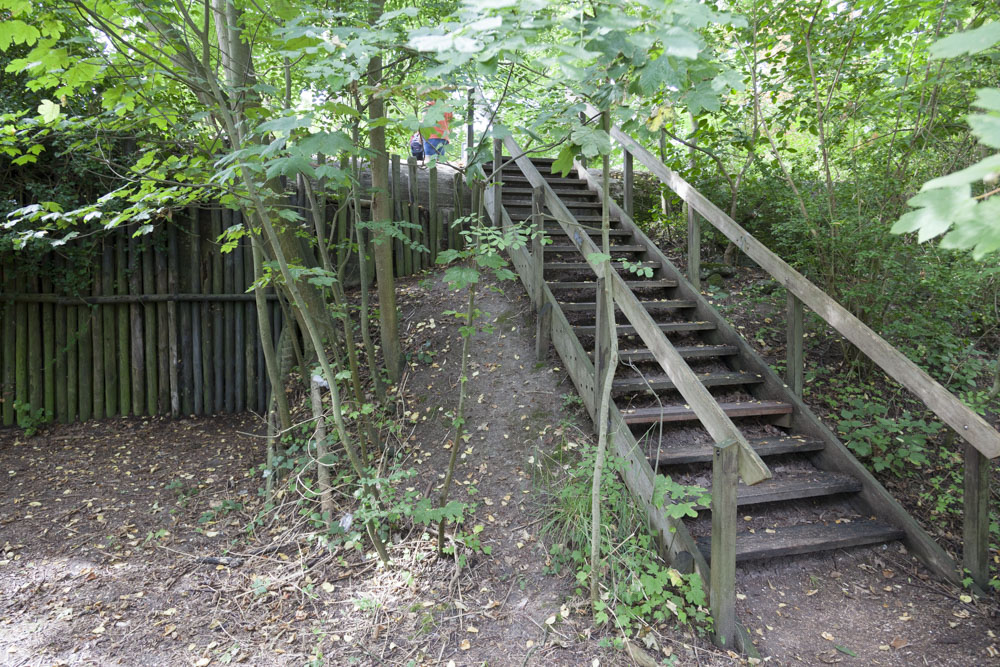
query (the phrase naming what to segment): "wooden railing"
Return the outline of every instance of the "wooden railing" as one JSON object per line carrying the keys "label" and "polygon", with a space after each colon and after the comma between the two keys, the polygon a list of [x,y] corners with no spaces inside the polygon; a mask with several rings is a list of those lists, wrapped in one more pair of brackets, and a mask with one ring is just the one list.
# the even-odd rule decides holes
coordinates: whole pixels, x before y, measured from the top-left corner
{"label": "wooden railing", "polygon": [[[797,394],[801,395],[803,370],[802,337],[802,306],[807,306],[860,350],[889,376],[911,391],[937,416],[965,439],[965,500],[963,565],[981,587],[988,581],[989,478],[990,460],[1000,456],[1000,433],[975,412],[846,309],[756,239],[736,222],[636,141],[616,127],[612,127],[610,133],[629,157],[625,165],[630,168],[633,156],[701,216],[788,290],[788,353],[787,382]],[[689,243],[689,263],[698,264],[699,247]],[[599,112],[591,107],[587,111],[593,116]]]}

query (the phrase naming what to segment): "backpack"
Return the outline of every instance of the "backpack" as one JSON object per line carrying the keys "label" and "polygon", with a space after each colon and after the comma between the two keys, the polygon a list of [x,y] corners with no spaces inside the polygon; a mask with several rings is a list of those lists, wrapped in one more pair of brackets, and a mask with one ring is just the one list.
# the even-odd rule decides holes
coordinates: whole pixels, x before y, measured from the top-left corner
{"label": "backpack", "polygon": [[423,138],[419,131],[417,131],[410,137],[410,148],[411,156],[419,160],[424,160],[424,155]]}

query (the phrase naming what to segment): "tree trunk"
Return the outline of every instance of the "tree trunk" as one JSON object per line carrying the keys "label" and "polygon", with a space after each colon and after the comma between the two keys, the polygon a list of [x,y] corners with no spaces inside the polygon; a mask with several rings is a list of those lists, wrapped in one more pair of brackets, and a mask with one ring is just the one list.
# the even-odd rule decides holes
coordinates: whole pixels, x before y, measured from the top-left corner
{"label": "tree trunk", "polygon": [[[379,299],[380,335],[386,367],[391,381],[396,382],[400,379],[402,370],[402,353],[398,328],[398,317],[395,296],[392,253],[393,243],[387,228],[392,223],[392,209],[389,193],[389,163],[385,140],[385,129],[380,121],[384,118],[384,102],[377,89],[382,79],[382,58],[378,56],[371,59],[369,67],[369,84],[375,89],[369,98],[369,111],[372,128],[370,132],[372,187],[371,219],[374,225],[373,250]],[[371,19],[373,23],[382,15],[384,5],[383,0],[375,0],[371,5]]]}

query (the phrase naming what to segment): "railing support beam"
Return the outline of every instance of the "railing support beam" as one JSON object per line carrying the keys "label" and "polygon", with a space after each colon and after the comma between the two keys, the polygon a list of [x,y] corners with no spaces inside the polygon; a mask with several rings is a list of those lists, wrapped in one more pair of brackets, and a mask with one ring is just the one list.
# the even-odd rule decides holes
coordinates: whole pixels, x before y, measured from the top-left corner
{"label": "railing support beam", "polygon": [[733,649],[737,646],[736,634],[735,592],[738,450],[735,440],[715,444],[713,457],[711,520],[710,606],[714,624],[714,642],[722,648]]}
{"label": "railing support beam", "polygon": [[630,218],[634,218],[634,181],[633,158],[632,153],[623,148],[624,156],[623,193],[623,207],[625,211]]}
{"label": "railing support beam", "polygon": [[786,383],[797,396],[802,397],[804,383],[803,318],[803,305],[801,300],[789,291],[787,295],[786,312],[787,323],[786,330]]}
{"label": "railing support beam", "polygon": [[991,460],[979,452],[973,445],[966,443],[964,449],[964,513],[963,536],[963,566],[976,584],[984,590],[989,580],[989,513]]}

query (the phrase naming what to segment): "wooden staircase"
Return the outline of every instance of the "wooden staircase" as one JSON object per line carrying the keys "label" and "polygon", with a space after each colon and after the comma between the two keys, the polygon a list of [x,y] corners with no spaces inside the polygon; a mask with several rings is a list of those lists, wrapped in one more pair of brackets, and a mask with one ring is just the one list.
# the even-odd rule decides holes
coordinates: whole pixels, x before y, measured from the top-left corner
{"label": "wooden staircase", "polygon": [[[736,560],[766,559],[862,545],[877,545],[901,539],[908,533],[901,524],[912,520],[804,405],[643,234],[616,209],[611,218],[611,251],[613,266],[680,355],[774,474],[771,479],[749,487],[740,482],[736,495],[741,519],[736,542]],[[619,361],[611,392],[616,407],[651,467],[681,483],[711,488],[712,439],[705,430],[628,320],[616,313]],[[547,219],[544,229],[551,242],[544,250],[544,280],[576,338],[589,358],[593,360],[596,329],[597,282],[593,271],[561,225]],[[600,245],[601,201],[585,178],[567,178],[551,174],[551,158],[530,158],[533,166],[581,226],[581,231]],[[502,207],[512,222],[521,222],[532,215],[532,178],[507,157],[508,165],[502,171]],[[710,510],[700,507],[697,517],[684,522],[705,561],[709,560]],[[653,270],[650,278],[627,270],[622,261]]]}

